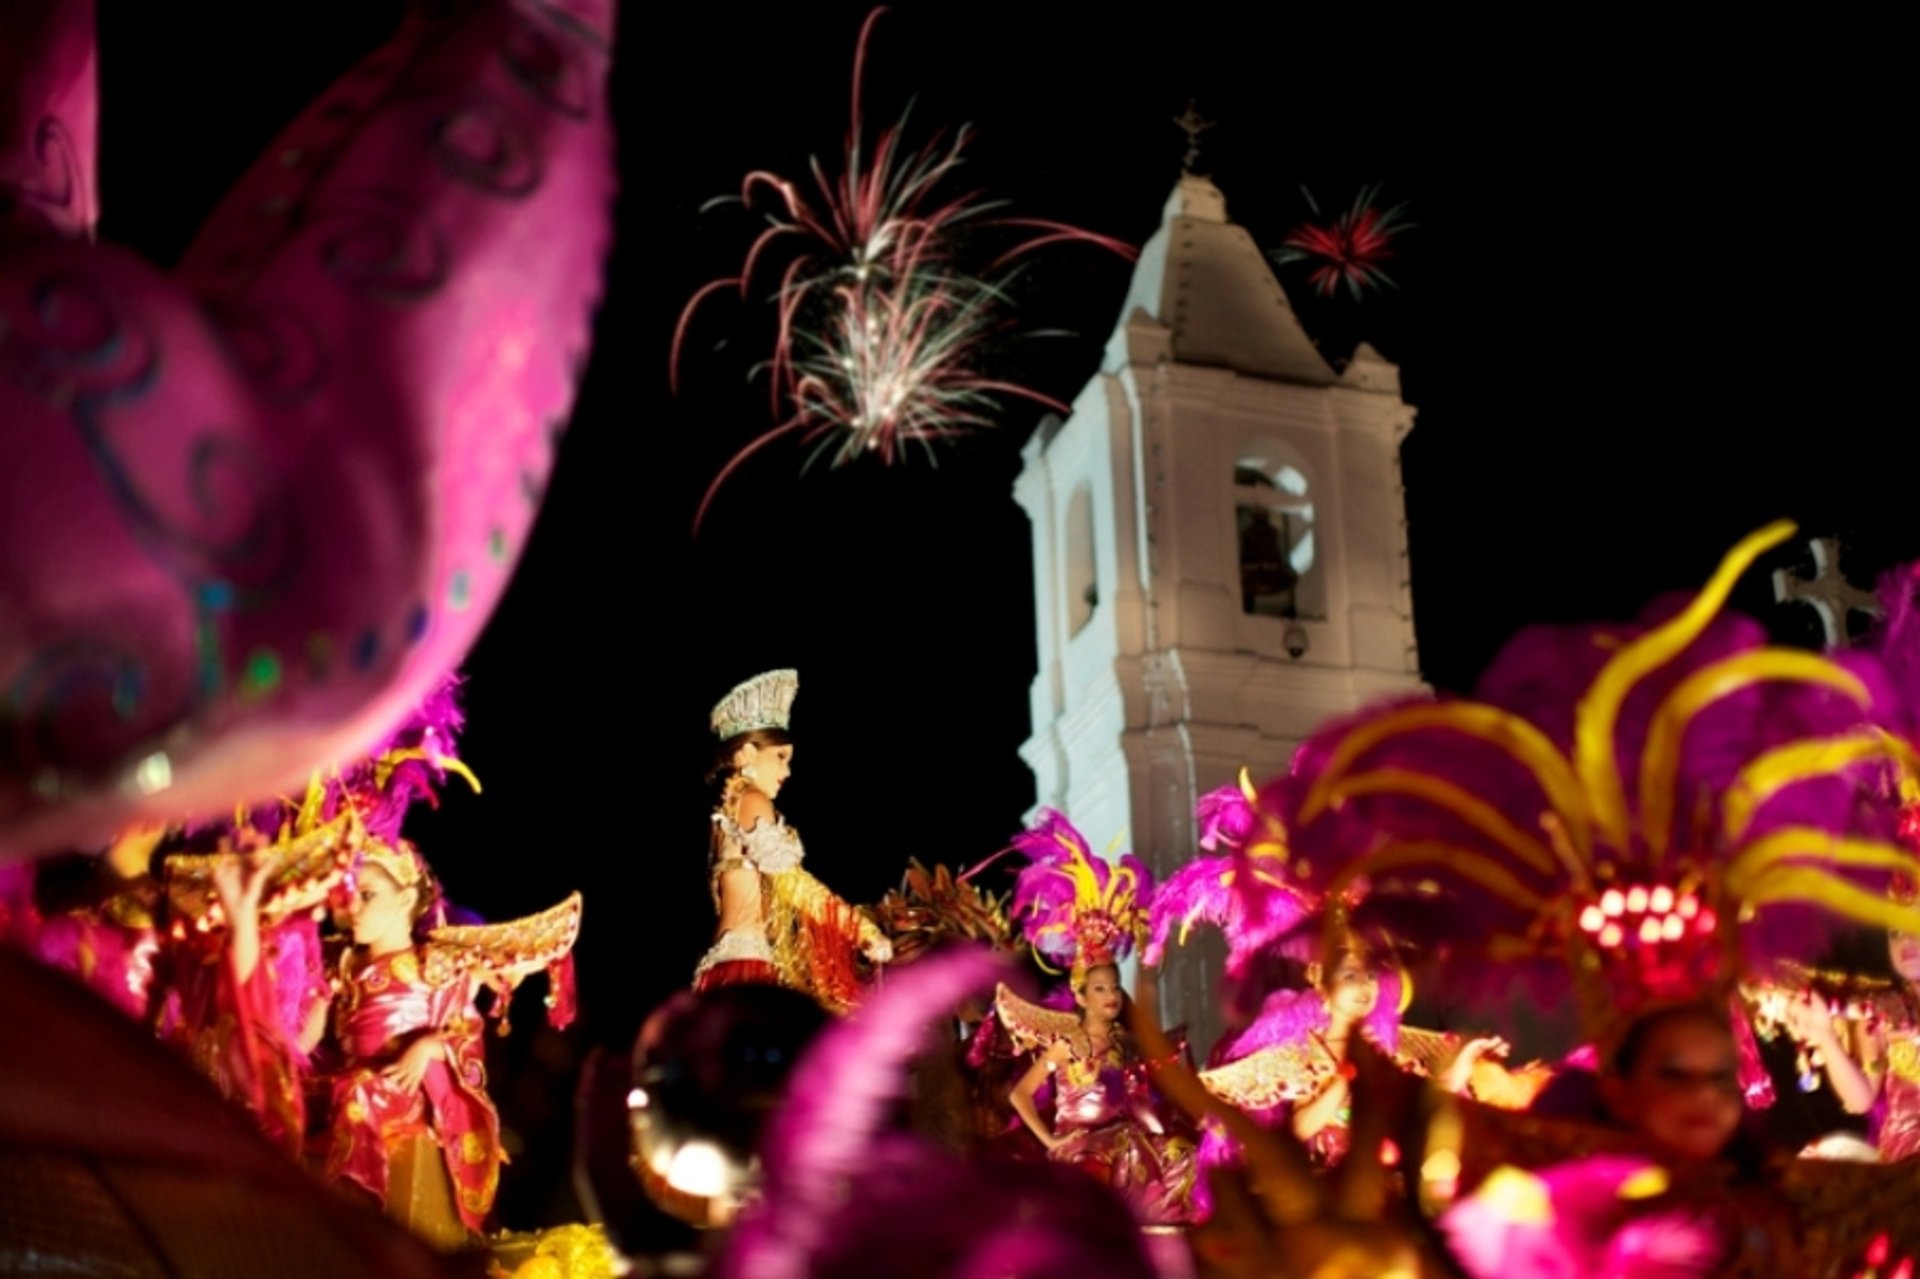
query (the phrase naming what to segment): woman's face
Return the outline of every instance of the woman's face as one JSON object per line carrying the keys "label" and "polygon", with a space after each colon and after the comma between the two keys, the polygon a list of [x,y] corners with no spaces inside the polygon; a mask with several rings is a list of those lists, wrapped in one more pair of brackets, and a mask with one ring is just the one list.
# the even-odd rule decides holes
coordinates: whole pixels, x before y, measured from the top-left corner
{"label": "woman's face", "polygon": [[1725,1149],[1740,1121],[1743,1109],[1737,1056],[1730,1028],[1722,1021],[1700,1012],[1665,1016],[1644,1030],[1632,1061],[1602,1080],[1603,1096],[1616,1118],[1670,1155],[1689,1160],[1713,1159]]}
{"label": "woman's face", "polygon": [[1110,966],[1100,966],[1089,971],[1081,988],[1075,995],[1076,1001],[1087,1012],[1109,1022],[1117,1020],[1122,1010],[1123,998],[1117,970]]}
{"label": "woman's face", "polygon": [[770,799],[775,798],[790,775],[793,750],[792,744],[768,745],[749,743],[740,748],[736,756],[736,763],[746,780]]}
{"label": "woman's face", "polygon": [[377,867],[368,865],[360,869],[350,909],[350,918],[354,944],[364,946],[410,938],[412,929],[412,910],[417,898],[417,889],[401,889],[389,874]]}
{"label": "woman's face", "polygon": [[1340,956],[1324,984],[1329,1012],[1336,1017],[1351,1021],[1360,1021],[1371,1015],[1377,1006],[1380,992],[1379,976],[1364,957],[1348,953]]}
{"label": "woman's face", "polygon": [[1889,933],[1889,954],[1893,969],[1900,978],[1911,983],[1920,983],[1920,936],[1895,931]]}

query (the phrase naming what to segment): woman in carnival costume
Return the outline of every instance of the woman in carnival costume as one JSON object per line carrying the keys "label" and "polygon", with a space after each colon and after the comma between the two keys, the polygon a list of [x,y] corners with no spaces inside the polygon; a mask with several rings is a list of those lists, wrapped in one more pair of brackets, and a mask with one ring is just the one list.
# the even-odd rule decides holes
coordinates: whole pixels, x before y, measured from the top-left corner
{"label": "woman in carnival costume", "polygon": [[493,989],[498,1013],[519,981],[543,968],[550,973],[549,1014],[557,1029],[572,1019],[570,952],[579,927],[581,901],[578,893],[542,914],[500,924],[434,927],[416,942],[416,930],[435,915],[437,896],[432,879],[411,845],[368,838],[356,869],[350,916],[354,949],[341,958],[334,1028],[346,1064],[332,1082],[326,1175],[371,1193],[397,1219],[441,1246],[459,1246],[481,1231],[495,1195],[502,1152],[497,1115],[488,1096],[477,995],[482,987]]}
{"label": "woman in carnival costume", "polygon": [[[1236,995],[1258,994],[1261,977],[1279,961],[1301,980],[1263,998],[1250,1022],[1221,1040],[1200,1080],[1210,1091],[1268,1126],[1286,1122],[1321,1168],[1337,1164],[1348,1152],[1351,1124],[1349,1046],[1363,1036],[1413,1074],[1440,1076],[1449,1092],[1473,1089],[1487,1100],[1530,1094],[1528,1086],[1487,1059],[1507,1051],[1497,1036],[1466,1039],[1401,1025],[1411,986],[1394,956],[1402,945],[1387,935],[1365,936],[1347,924],[1352,901],[1323,898],[1288,881],[1285,829],[1272,815],[1258,812],[1251,783],[1243,776],[1240,784],[1210,791],[1195,808],[1203,852],[1225,851],[1184,864],[1154,896],[1145,960],[1157,965],[1171,939],[1183,944],[1195,923],[1213,923],[1225,933],[1229,949],[1224,973]],[[1237,1159],[1237,1146],[1216,1123],[1205,1124],[1200,1154],[1203,1170]]]}
{"label": "woman in carnival costume", "polygon": [[1831,918],[1920,929],[1920,910],[1893,904],[1872,883],[1915,864],[1870,801],[1878,774],[1909,752],[1880,727],[1886,700],[1878,666],[1865,656],[1844,663],[1766,646],[1760,627],[1717,615],[1740,572],[1793,531],[1783,523],[1737,546],[1698,597],[1652,626],[1541,629],[1520,635],[1489,669],[1478,700],[1418,701],[1364,714],[1314,746],[1314,769],[1277,793],[1296,854],[1328,894],[1366,884],[1364,911],[1423,903],[1445,934],[1441,951],[1457,976],[1476,966],[1505,984],[1556,970],[1575,992],[1597,1066],[1599,1122],[1561,1122],[1456,1104],[1457,1121],[1416,1155],[1429,1208],[1456,1202],[1443,1223],[1472,1273],[1824,1274],[1920,1244],[1920,1227],[1889,1207],[1912,1200],[1912,1179],[1824,1161],[1770,1162],[1744,1131],[1751,1042],[1736,983],[1817,946]]}
{"label": "woman in carnival costume", "polygon": [[[1112,866],[1090,851],[1083,836],[1060,814],[1049,810],[1015,844],[1031,861],[1018,875],[1012,906],[1038,956],[1068,971],[1076,1014],[1030,1004],[1001,985],[996,996],[996,1014],[1018,1048],[1040,1053],[1009,1095],[1012,1107],[1054,1160],[1083,1168],[1120,1193],[1147,1225],[1190,1221],[1196,1169],[1192,1139],[1169,1125],[1147,1083],[1149,1068],[1123,1019],[1126,1003],[1118,965],[1144,932],[1152,884],[1145,866],[1128,854]],[[1051,1123],[1041,1116],[1037,1093],[1050,1076],[1054,1093]]]}
{"label": "woman in carnival costume", "polygon": [[165,1002],[157,1011],[159,1033],[179,1046],[230,1097],[249,1107],[269,1137],[299,1155],[306,1137],[306,1088],[313,1078],[312,1055],[325,1033],[334,991],[319,924],[329,902],[346,902],[346,883],[369,838],[394,845],[408,811],[418,800],[437,805],[437,787],[456,774],[478,791],[478,781],[452,752],[464,719],[458,699],[461,678],[452,673],[366,756],[311,782],[301,801],[255,807],[195,837],[214,840],[212,851],[175,851],[162,858],[169,923],[164,958]]}
{"label": "woman in carnival costume", "polygon": [[[1776,1015],[1803,1047],[1805,1064],[1802,1086],[1816,1086],[1823,1075],[1847,1113],[1867,1116],[1873,1148],[1880,1160],[1892,1162],[1920,1154],[1920,933],[1895,929],[1887,933],[1886,945],[1893,978],[1882,990],[1846,990],[1851,997],[1828,999],[1817,988],[1826,974],[1810,973],[1812,989],[1781,997]],[[1920,899],[1910,878],[1895,883],[1891,899],[1909,907]],[[1845,974],[1834,985],[1844,989],[1863,985],[1857,974]],[[1776,986],[1760,994],[1769,1003],[1781,990]]]}
{"label": "woman in carnival costume", "polygon": [[715,779],[722,780],[721,797],[712,817],[711,886],[718,919],[716,939],[695,970],[696,991],[739,982],[773,982],[807,993],[834,1012],[845,1012],[857,1002],[862,991],[854,956],[882,965],[892,959],[892,947],[878,927],[801,867],[804,851],[798,835],[777,812],[773,802],[789,776],[794,747],[788,726],[798,684],[797,671],[786,669],[766,672],[736,686],[712,709],[711,728],[719,742]]}

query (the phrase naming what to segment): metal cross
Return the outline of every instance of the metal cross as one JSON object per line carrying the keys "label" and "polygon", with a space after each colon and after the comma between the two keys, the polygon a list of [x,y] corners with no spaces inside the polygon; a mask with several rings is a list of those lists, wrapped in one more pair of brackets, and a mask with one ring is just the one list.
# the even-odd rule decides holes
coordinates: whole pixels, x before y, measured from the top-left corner
{"label": "metal cross", "polygon": [[1215,122],[1205,120],[1198,114],[1196,101],[1190,100],[1183,115],[1173,118],[1173,122],[1187,134],[1188,146],[1183,161],[1183,171],[1192,174],[1200,156],[1199,135],[1213,126]]}
{"label": "metal cross", "polygon": [[1850,638],[1848,624],[1851,614],[1856,612],[1878,617],[1882,611],[1876,596],[1851,585],[1839,568],[1840,545],[1835,538],[1817,538],[1810,541],[1816,576],[1809,580],[1786,568],[1776,569],[1773,578],[1776,600],[1783,603],[1798,602],[1814,607],[1822,622],[1828,649],[1848,648]]}

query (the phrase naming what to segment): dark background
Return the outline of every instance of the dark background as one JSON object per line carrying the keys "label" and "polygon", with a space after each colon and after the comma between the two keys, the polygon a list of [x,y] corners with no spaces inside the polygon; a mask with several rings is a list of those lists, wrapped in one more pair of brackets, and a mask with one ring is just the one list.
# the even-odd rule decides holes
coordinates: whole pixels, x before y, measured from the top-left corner
{"label": "dark background", "polygon": [[[1697,585],[1737,537],[1783,514],[1843,539],[1856,582],[1920,550],[1907,503],[1916,451],[1907,383],[1911,247],[1891,68],[1875,64],[1888,33],[1862,28],[1644,27],[1578,17],[1394,27],[1381,14],[1190,1],[1157,13],[1106,4],[914,3],[881,19],[869,61],[868,118],[877,129],[912,103],[910,138],[975,123],[964,180],[1023,215],[1062,219],[1139,244],[1154,231],[1185,145],[1171,121],[1193,96],[1209,120],[1201,164],[1261,245],[1274,246],[1302,214],[1301,184],[1337,208],[1373,181],[1416,222],[1392,271],[1401,288],[1360,305],[1312,298],[1298,273],[1282,276],[1309,331],[1337,359],[1363,335],[1399,365],[1420,422],[1404,448],[1416,617],[1426,679],[1462,690],[1521,623],[1627,616],[1657,592]],[[754,225],[737,210],[700,211],[758,166],[801,179],[809,155],[839,156],[861,4],[806,5],[627,5],[613,83],[623,196],[596,349],[547,504],[512,589],[471,659],[465,756],[487,787],[422,817],[415,832],[454,896],[489,917],[510,917],[584,890],[580,1025],[565,1037],[539,1032],[531,999],[496,1056],[495,1083],[516,1149],[500,1207],[509,1226],[564,1213],[567,1110],[577,1055],[592,1043],[627,1046],[644,1012],[687,981],[712,929],[705,882],[707,707],[737,680],[775,665],[801,669],[794,780],[780,803],[807,839],[813,869],[852,900],[871,900],[896,881],[908,857],[965,864],[1000,848],[1034,798],[1019,757],[1034,661],[1029,534],[1010,487],[1038,410],[1014,402],[997,429],[941,450],[938,463],[800,470],[797,448],[763,452],[723,489],[697,541],[689,532],[698,497],[727,458],[770,424],[763,386],[746,379],[767,338],[760,309],[721,301],[699,315],[677,399],[665,385],[671,326],[693,289],[736,268]],[[104,236],[171,263],[222,191],[295,111],[392,30],[399,4],[191,7],[102,0]],[[1093,371],[1127,286],[1128,265],[1084,247],[1039,258],[1016,294],[1023,326],[1067,332],[1005,352],[1005,371],[1069,400]],[[1794,642],[1818,638],[1811,612],[1776,610],[1759,569],[1736,598]]]}

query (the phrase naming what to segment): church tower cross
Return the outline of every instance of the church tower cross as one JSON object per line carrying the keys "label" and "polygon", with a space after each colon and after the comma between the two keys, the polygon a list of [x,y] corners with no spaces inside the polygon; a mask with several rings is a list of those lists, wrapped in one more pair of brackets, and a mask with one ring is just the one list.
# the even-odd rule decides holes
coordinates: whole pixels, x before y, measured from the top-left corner
{"label": "church tower cross", "polygon": [[1213,127],[1215,122],[1205,120],[1199,113],[1195,101],[1190,100],[1183,115],[1173,118],[1173,123],[1186,134],[1188,146],[1183,161],[1183,172],[1193,174],[1200,157],[1199,137],[1205,131]]}
{"label": "church tower cross", "polygon": [[1848,623],[1852,612],[1878,617],[1882,611],[1875,595],[1853,586],[1839,569],[1839,542],[1832,538],[1816,538],[1810,542],[1816,575],[1810,580],[1784,568],[1775,570],[1773,580],[1776,600],[1782,603],[1800,602],[1813,607],[1821,619],[1828,649],[1846,648],[1850,640]]}

